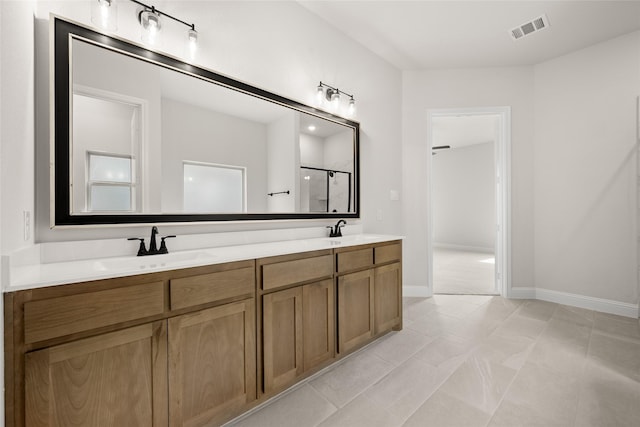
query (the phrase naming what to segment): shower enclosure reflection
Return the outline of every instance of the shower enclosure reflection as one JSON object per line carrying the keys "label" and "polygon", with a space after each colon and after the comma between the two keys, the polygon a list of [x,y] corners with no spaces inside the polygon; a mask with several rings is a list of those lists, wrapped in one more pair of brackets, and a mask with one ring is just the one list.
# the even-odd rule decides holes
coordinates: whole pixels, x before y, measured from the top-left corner
{"label": "shower enclosure reflection", "polygon": [[301,173],[302,179],[300,188],[301,200],[301,209],[307,212],[348,212],[351,208],[351,198],[352,190],[351,183],[352,177],[350,172],[323,169],[301,166]]}

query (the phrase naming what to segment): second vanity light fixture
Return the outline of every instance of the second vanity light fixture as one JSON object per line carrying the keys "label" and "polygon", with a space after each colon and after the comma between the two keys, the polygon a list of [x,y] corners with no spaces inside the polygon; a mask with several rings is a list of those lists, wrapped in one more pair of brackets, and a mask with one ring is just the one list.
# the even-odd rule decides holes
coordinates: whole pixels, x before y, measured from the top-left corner
{"label": "second vanity light fixture", "polygon": [[338,110],[340,106],[340,95],[342,94],[349,97],[347,111],[347,115],[351,116],[355,114],[355,100],[353,95],[334,87],[320,81],[317,87],[317,100],[319,105],[322,105],[326,100],[334,111]]}

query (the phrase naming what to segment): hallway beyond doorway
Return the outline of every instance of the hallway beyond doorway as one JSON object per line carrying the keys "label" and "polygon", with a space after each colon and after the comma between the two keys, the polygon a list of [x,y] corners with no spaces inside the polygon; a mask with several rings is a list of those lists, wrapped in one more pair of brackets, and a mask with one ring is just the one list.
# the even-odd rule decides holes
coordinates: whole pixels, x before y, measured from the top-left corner
{"label": "hallway beyond doorway", "polygon": [[495,256],[491,253],[438,247],[434,247],[433,258],[433,281],[435,294],[463,294],[486,295],[496,295],[495,282]]}

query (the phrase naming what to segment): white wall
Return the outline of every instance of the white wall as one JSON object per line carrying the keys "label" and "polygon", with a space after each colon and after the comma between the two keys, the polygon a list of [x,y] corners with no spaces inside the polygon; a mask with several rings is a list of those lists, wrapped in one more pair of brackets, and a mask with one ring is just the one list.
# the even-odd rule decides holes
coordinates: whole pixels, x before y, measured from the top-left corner
{"label": "white wall", "polygon": [[320,137],[303,133],[300,133],[299,137],[300,149],[300,164],[303,166],[307,166],[319,168],[324,168],[324,140]]}
{"label": "white wall", "polygon": [[535,120],[534,168],[535,208],[535,285],[539,288],[634,304],[638,303],[637,238],[637,212],[636,129],[637,123],[636,98],[640,93],[640,32],[635,32],[535,66]]}
{"label": "white wall", "polygon": [[267,148],[267,125],[209,110],[163,97],[161,106],[162,116],[162,213],[183,212],[183,162],[188,161],[220,164],[246,167],[247,189],[247,212],[265,212],[267,202],[267,164],[266,160]]}
{"label": "white wall", "polygon": [[23,212],[28,211],[33,217],[34,207],[34,87],[34,61],[33,54],[34,32],[33,15],[34,3],[29,1],[2,1],[2,20],[0,24],[2,43],[0,51],[2,97],[0,101],[2,106],[1,158],[2,162],[1,168],[2,176],[0,194],[2,199],[1,226],[2,238],[0,246],[3,254],[33,244],[33,231],[30,238],[25,240],[23,226]]}
{"label": "white wall", "polygon": [[[206,67],[276,93],[310,104],[314,103],[317,83],[320,79],[355,94],[358,100],[356,120],[361,122],[361,213],[365,231],[377,233],[401,233],[401,204],[389,200],[389,189],[401,190],[401,128],[401,72],[294,2],[262,1],[257,2],[213,1],[208,2],[167,0],[156,6],[187,21],[194,21],[199,29],[200,50],[197,62]],[[147,227],[128,227],[103,229],[49,229],[49,183],[48,179],[49,143],[48,17],[50,12],[90,25],[90,1],[37,1],[36,6],[36,78],[37,96],[36,159],[37,241],[67,241],[125,237],[148,234]],[[281,221],[272,223],[194,224],[179,226],[163,226],[162,232],[181,235],[207,232],[295,227],[301,227],[301,222]],[[139,41],[139,28],[135,16],[135,3],[120,1],[117,36]],[[164,50],[179,57],[183,52],[182,33],[179,27],[180,35],[173,41],[168,32],[163,35]],[[7,251],[11,251],[22,244],[15,237],[6,241]],[[304,221],[303,226],[325,226],[336,221]],[[33,146],[22,139],[20,147],[11,159]],[[20,195],[33,201],[32,185]],[[35,53],[28,43],[22,51],[27,57]],[[390,172],[384,177],[377,173],[383,168]],[[7,227],[16,229],[13,218]],[[24,116],[23,108],[15,112]],[[10,198],[13,194],[8,193],[2,198]]]}
{"label": "white wall", "polygon": [[437,155],[433,156],[432,171],[433,240],[435,245],[452,246],[493,252],[495,245],[495,189],[494,142],[484,143],[438,151]]}
{"label": "white wall", "polygon": [[512,287],[533,287],[533,241],[534,237],[533,202],[533,67],[515,67],[508,68],[474,69],[449,69],[405,72],[403,80],[403,141],[402,148],[404,185],[403,220],[404,232],[406,236],[404,253],[404,285],[419,287],[419,293],[426,293],[427,261],[427,195],[429,183],[427,179],[427,159],[431,154],[427,147],[427,109],[511,106],[512,127],[511,156],[512,167],[511,198],[512,226]]}
{"label": "white wall", "polygon": [[[29,239],[25,239],[23,225],[23,211],[29,212],[33,224],[34,204],[34,143],[34,60],[33,56],[34,28],[33,19],[34,5],[33,1],[0,1],[0,252],[4,253],[33,244],[33,229],[31,227]],[[4,329],[4,304],[0,304],[0,328]],[[4,384],[4,357],[0,367],[0,384]],[[0,405],[0,425],[4,424],[4,405]],[[0,399],[4,403],[4,386],[0,392]],[[4,341],[0,345],[0,354],[4,354]]]}
{"label": "white wall", "polygon": [[267,166],[266,183],[267,193],[281,193],[267,196],[267,211],[283,213],[299,211],[300,203],[299,191],[300,161],[299,122],[298,113],[292,111],[267,126],[267,139],[266,162]]}

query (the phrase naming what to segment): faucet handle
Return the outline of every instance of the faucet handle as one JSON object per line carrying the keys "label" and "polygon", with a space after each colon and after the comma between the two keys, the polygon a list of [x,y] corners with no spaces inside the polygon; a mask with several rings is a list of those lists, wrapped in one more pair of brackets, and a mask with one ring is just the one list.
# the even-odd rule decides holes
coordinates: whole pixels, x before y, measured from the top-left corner
{"label": "faucet handle", "polygon": [[178,237],[175,235],[170,235],[162,237],[161,238],[161,243],[160,247],[158,251],[159,254],[168,254],[168,249],[166,246],[165,239],[169,238],[173,238]]}
{"label": "faucet handle", "polygon": [[326,226],[330,231],[329,237],[335,237],[334,228],[331,226]]}
{"label": "faucet handle", "polygon": [[139,240],[140,242],[139,250],[138,251],[137,256],[140,256],[147,255],[148,252],[147,251],[146,246],[145,248],[144,238],[128,238],[129,241]]}

